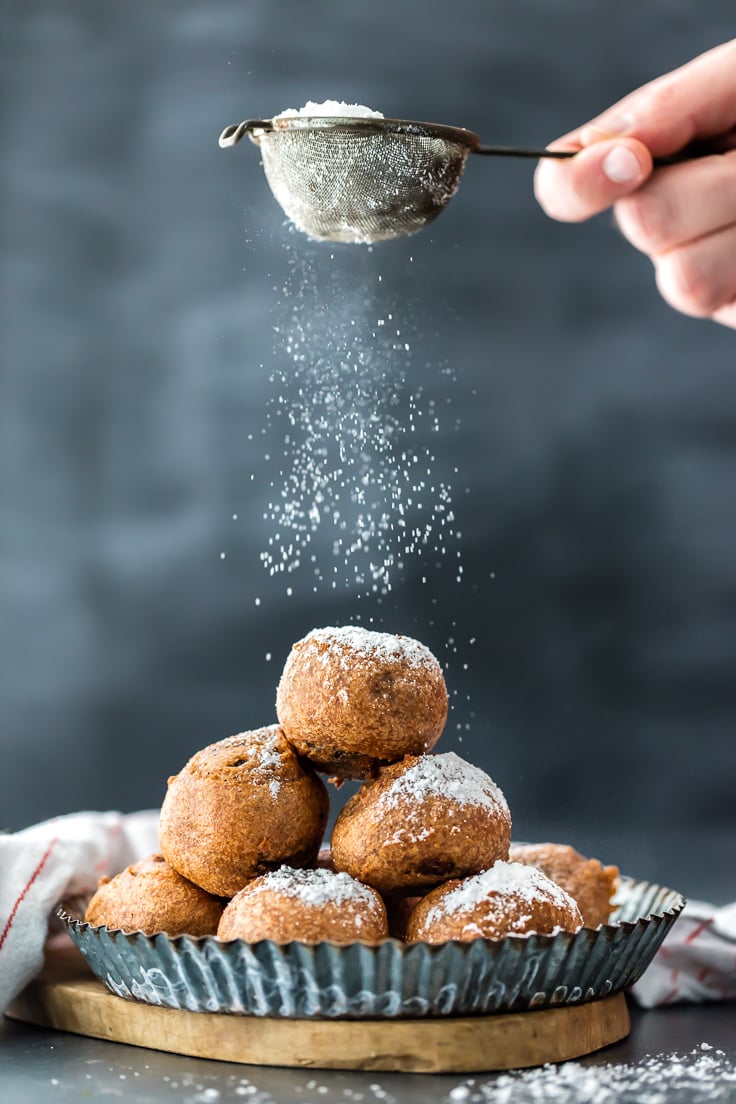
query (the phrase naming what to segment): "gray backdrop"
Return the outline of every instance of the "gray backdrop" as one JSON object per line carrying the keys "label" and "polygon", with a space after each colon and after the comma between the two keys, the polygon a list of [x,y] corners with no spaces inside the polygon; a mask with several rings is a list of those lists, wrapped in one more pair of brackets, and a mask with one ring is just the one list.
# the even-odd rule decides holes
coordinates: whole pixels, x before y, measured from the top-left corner
{"label": "gray backdrop", "polygon": [[[552,224],[534,204],[530,163],[471,159],[458,194],[436,224],[412,239],[365,248],[319,246],[289,231],[266,186],[253,145],[221,153],[215,140],[225,124],[330,97],[367,104],[390,115],[464,125],[490,143],[545,143],[644,81],[736,33],[734,0],[585,1],[457,0],[452,4],[157,0],[3,0],[0,255],[2,262],[0,450],[0,827],[10,829],[79,808],[132,810],[160,804],[167,777],[203,744],[273,719],[275,686],[290,643],[314,626],[356,620],[417,635],[446,662],[453,707],[443,744],[485,767],[507,792],[518,838],[564,838],[637,874],[695,893],[735,898],[734,722],[736,718],[736,333],[676,315],[656,296],[650,263],[620,239],[607,215],[579,228]],[[390,312],[411,341],[411,356],[387,358],[400,390],[439,410],[441,433],[431,435],[426,418],[414,439],[434,453],[433,477],[452,484],[458,540],[439,558],[409,556],[383,599],[346,584],[314,586],[307,572],[270,578],[259,561],[274,526],[264,517],[284,444],[273,372],[289,372],[280,326],[303,289],[328,306],[318,338],[343,333],[353,303],[363,303],[357,326]],[[324,531],[314,548],[329,564],[332,535]],[[456,583],[456,550],[465,572]]]}

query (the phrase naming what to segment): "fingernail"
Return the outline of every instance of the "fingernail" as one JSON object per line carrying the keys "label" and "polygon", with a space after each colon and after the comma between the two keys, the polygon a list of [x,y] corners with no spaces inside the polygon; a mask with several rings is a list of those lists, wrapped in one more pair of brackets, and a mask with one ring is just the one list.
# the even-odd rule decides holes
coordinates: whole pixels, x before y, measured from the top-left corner
{"label": "fingernail", "polygon": [[642,169],[634,153],[628,148],[624,146],[614,146],[607,154],[602,165],[603,171],[610,181],[617,184],[632,184],[642,175]]}

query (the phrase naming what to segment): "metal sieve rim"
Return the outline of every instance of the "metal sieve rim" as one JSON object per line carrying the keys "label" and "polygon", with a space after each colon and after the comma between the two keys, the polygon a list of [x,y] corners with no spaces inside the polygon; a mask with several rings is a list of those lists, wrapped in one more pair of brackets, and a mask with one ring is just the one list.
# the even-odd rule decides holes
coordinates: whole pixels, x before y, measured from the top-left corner
{"label": "metal sieve rim", "polygon": [[465,128],[413,120],[385,118],[338,116],[286,116],[263,120],[249,119],[239,124],[226,127],[220,135],[219,145],[224,148],[235,145],[246,133],[256,145],[264,135],[303,130],[328,130],[359,134],[380,134],[388,131],[393,134],[434,138],[466,147],[469,152],[477,150],[481,144],[479,135]]}

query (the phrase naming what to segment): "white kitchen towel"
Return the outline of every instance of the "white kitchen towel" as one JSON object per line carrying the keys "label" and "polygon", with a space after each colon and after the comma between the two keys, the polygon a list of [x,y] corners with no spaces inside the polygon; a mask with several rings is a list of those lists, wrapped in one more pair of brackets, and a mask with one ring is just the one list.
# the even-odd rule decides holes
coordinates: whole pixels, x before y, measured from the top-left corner
{"label": "white kitchen towel", "polygon": [[686,906],[642,978],[632,988],[632,995],[642,1007],[651,1008],[681,1002],[697,1002],[736,999],[736,902],[720,908],[703,902],[691,901]]}
{"label": "white kitchen towel", "polygon": [[155,852],[158,848],[158,811],[146,811],[127,815],[116,812],[82,812],[48,820],[14,834],[0,835],[0,1014],[42,966],[44,948],[55,907],[62,898],[89,894],[94,891],[101,876],[114,874],[136,859]]}
{"label": "white kitchen towel", "polygon": [[[158,811],[151,810],[130,814],[115,812],[82,812],[49,820],[14,834],[0,835],[0,1014],[42,966],[44,948],[56,905],[62,898],[88,895],[95,890],[100,876],[116,874],[131,862],[158,851]],[[641,980],[631,989],[638,1004],[648,1008],[680,1002],[736,998],[736,903],[720,908],[700,902],[689,902]]]}

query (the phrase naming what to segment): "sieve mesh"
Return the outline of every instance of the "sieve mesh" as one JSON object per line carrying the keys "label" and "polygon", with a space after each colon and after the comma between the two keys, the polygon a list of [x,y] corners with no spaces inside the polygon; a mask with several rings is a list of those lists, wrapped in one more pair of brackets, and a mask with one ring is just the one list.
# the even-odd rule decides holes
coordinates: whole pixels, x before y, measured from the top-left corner
{"label": "sieve mesh", "polygon": [[265,173],[274,196],[293,223],[311,237],[332,241],[369,243],[415,233],[440,213],[458,187],[471,145],[466,141],[417,129],[392,129],[388,120],[352,121],[303,119],[274,120],[274,129],[251,132],[251,138],[260,145]]}

